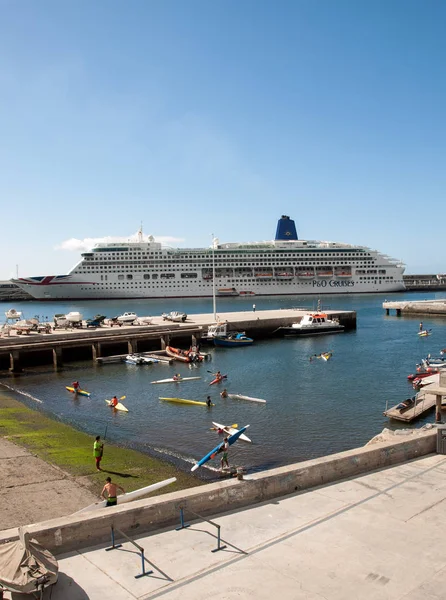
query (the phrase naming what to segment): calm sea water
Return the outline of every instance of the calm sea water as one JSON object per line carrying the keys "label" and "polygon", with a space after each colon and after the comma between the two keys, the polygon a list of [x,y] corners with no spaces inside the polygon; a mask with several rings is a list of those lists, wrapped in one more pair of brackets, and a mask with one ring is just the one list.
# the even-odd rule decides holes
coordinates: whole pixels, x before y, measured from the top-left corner
{"label": "calm sea water", "polygon": [[[415,370],[415,364],[428,354],[437,355],[446,344],[446,318],[422,318],[426,328],[432,328],[433,334],[427,338],[417,336],[419,317],[387,317],[381,305],[385,299],[420,299],[445,297],[440,293],[393,295],[356,295],[323,297],[324,308],[357,311],[357,330],[349,333],[304,339],[285,338],[257,342],[251,347],[231,349],[211,348],[212,360],[191,370],[184,364],[141,366],[118,364],[93,366],[91,362],[72,363],[56,374],[48,367],[30,369],[18,378],[7,376],[0,380],[21,394],[17,397],[30,407],[44,412],[93,435],[106,435],[107,440],[169,458],[187,470],[222,439],[211,429],[212,421],[228,424],[250,425],[248,433],[254,443],[239,442],[231,447],[230,460],[253,471],[320,456],[363,445],[385,427],[399,427],[382,416],[387,401],[392,405],[414,393],[405,376]],[[14,308],[24,311],[26,317],[37,315],[51,318],[56,313],[81,311],[85,318],[98,313],[113,316],[130,309],[141,315],[159,314],[164,311],[183,310],[189,314],[212,311],[212,300],[208,299],[155,300],[48,303],[15,303]],[[270,298],[255,297],[257,310],[296,307],[314,307],[318,297]],[[266,399],[267,405],[219,398],[222,385],[209,386],[212,377],[208,370],[218,370],[229,375],[225,387],[231,392]],[[217,312],[251,310],[252,299],[218,298]],[[204,400],[209,393],[216,405],[210,409],[199,406],[186,406],[162,402],[159,396]],[[176,371],[185,376],[201,376],[201,380],[179,384],[152,385],[151,381],[171,377]],[[129,413],[112,412],[103,400],[113,395],[124,396]],[[78,379],[82,387],[92,393],[91,398],[75,397],[64,389],[74,379]],[[309,361],[310,355],[333,350],[333,358],[327,362],[320,360]],[[433,412],[414,426],[433,421]]]}

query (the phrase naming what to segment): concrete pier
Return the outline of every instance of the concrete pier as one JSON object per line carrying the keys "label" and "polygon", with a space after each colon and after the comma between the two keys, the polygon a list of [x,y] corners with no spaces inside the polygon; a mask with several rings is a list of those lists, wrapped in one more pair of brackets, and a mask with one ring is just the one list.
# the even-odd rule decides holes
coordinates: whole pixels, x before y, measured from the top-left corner
{"label": "concrete pier", "polygon": [[[97,358],[118,354],[143,352],[162,349],[171,344],[186,347],[197,343],[210,325],[215,323],[214,314],[190,314],[184,323],[173,323],[163,320],[161,316],[153,317],[151,325],[125,326],[117,328],[105,325],[95,329],[79,328],[68,330],[55,329],[50,336],[42,333],[34,333],[24,336],[11,331],[8,337],[0,339],[0,369],[9,369],[14,372],[19,372],[26,366],[37,364],[53,363],[55,369],[60,368],[63,363],[70,361],[68,349],[76,349],[77,358],[90,358],[95,362]],[[291,324],[300,321],[303,315],[313,311],[294,309],[254,311],[223,313],[217,315],[217,322],[227,322],[229,330],[244,330],[248,335],[257,339],[270,337],[278,327]],[[336,318],[348,330],[356,329],[356,311],[331,311],[324,311],[331,318]]]}
{"label": "concrete pier", "polygon": [[446,316],[446,299],[441,299],[439,300],[409,301],[408,300],[400,301],[384,302],[382,305],[387,315],[391,315],[393,310],[397,317],[398,316],[407,315],[415,315],[420,316],[424,315],[441,316]]}

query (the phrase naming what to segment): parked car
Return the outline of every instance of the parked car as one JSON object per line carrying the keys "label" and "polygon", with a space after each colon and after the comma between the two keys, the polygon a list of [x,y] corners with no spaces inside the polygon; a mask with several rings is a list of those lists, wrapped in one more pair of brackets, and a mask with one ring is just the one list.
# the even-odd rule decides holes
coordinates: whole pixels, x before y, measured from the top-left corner
{"label": "parked car", "polygon": [[164,320],[168,320],[174,322],[185,322],[187,318],[187,314],[183,312],[176,311],[172,311],[169,313],[164,313],[161,315],[163,319]]}

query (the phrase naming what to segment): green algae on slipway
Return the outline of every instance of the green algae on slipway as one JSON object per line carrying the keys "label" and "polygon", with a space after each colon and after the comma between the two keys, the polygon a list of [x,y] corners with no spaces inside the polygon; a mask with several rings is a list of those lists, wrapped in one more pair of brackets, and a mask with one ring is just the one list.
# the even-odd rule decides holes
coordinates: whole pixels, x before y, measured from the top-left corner
{"label": "green algae on slipway", "polygon": [[173,477],[178,478],[175,483],[159,490],[152,495],[158,495],[169,492],[201,485],[200,481],[168,463],[134,450],[115,446],[104,440],[104,456],[101,464],[102,472],[96,472],[93,454],[93,437],[60,422],[50,419],[42,413],[28,408],[4,392],[0,392],[0,435],[25,448],[40,458],[62,469],[75,477],[80,477],[91,490],[99,495],[104,483],[104,477],[109,475],[129,492],[159,481]]}

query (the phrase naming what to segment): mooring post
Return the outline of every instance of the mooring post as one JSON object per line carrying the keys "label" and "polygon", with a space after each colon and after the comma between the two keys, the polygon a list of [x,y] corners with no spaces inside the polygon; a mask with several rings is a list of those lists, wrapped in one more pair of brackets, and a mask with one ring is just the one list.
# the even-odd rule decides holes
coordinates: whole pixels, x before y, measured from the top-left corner
{"label": "mooring post", "polygon": [[137,350],[137,341],[133,339],[131,339],[127,341],[128,349],[128,353],[131,354],[135,353]]}
{"label": "mooring post", "polygon": [[101,345],[98,343],[94,343],[91,345],[92,351],[92,357],[93,361],[96,361],[97,358],[101,356]]}
{"label": "mooring post", "polygon": [[436,397],[436,423],[438,424],[442,422],[441,413],[441,408],[442,396],[437,394]]}
{"label": "mooring post", "polygon": [[10,352],[10,372],[15,373],[19,373],[23,371],[21,364],[20,356],[20,352],[17,350]]}
{"label": "mooring post", "polygon": [[62,356],[62,349],[61,347],[57,347],[52,349],[53,357],[53,365],[55,370],[58,370],[58,368],[62,367],[63,363]]}

